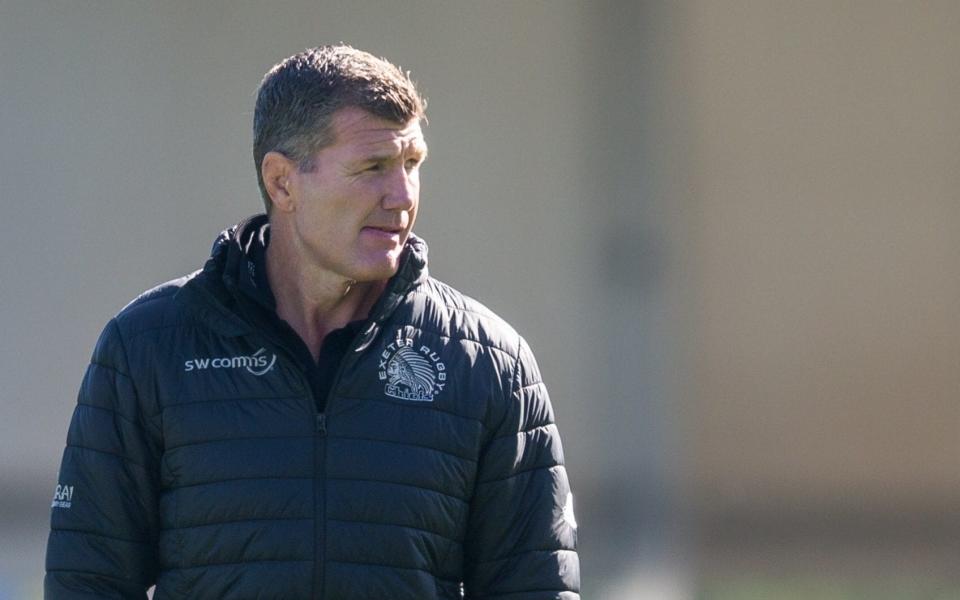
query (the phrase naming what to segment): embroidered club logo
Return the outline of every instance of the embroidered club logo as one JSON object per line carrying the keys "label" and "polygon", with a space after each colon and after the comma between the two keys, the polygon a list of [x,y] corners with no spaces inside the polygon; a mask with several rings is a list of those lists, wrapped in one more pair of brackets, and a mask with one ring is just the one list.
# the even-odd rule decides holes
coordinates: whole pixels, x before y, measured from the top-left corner
{"label": "embroidered club logo", "polygon": [[386,396],[409,401],[432,402],[437,394],[445,387],[447,378],[444,364],[440,359],[439,355],[423,344],[416,350],[412,338],[404,338],[399,331],[397,339],[386,346],[380,357],[379,364],[379,379],[386,382],[384,392]]}

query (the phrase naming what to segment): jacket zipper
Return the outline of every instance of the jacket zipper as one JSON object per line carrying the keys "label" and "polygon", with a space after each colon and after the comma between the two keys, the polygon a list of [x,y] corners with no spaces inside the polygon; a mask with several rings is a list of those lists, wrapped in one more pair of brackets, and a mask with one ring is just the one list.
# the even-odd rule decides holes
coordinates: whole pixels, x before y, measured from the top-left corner
{"label": "jacket zipper", "polygon": [[[314,524],[315,558],[313,584],[313,596],[315,600],[322,600],[325,596],[326,524],[326,462],[327,416],[330,401],[334,397],[345,367],[354,360],[359,340],[365,336],[365,332],[361,331],[354,338],[339,364],[323,406],[324,410],[315,412],[314,417],[314,459],[315,463],[314,492],[315,517]],[[284,353],[293,364],[299,364],[299,360],[294,353],[290,352],[284,344],[265,335],[271,345]],[[310,398],[314,401],[314,405],[318,406],[318,399],[312,392],[312,386],[308,381],[304,381],[305,389],[311,390]]]}
{"label": "jacket zipper", "polygon": [[355,360],[358,347],[358,341],[366,334],[362,331],[355,335],[337,368],[323,406],[324,411],[318,411],[315,416],[315,462],[316,466],[315,489],[315,540],[316,548],[314,588],[316,600],[324,600],[326,579],[325,572],[327,530],[326,505],[326,455],[327,433],[327,414],[331,400],[335,395],[343,372],[347,366]]}
{"label": "jacket zipper", "polygon": [[[314,532],[315,554],[314,574],[312,586],[314,599],[318,600],[324,598],[325,578],[325,565],[326,513],[325,497],[326,469],[326,412],[316,411],[314,415],[314,459],[315,463],[314,490]],[[300,361],[296,354],[288,349],[285,344],[268,334],[262,334],[269,344],[286,355],[291,364],[299,365]],[[324,405],[325,411],[339,381],[344,360],[338,368]],[[304,389],[310,391],[309,397],[316,408],[319,399],[314,395],[312,384],[304,377],[303,383]]]}
{"label": "jacket zipper", "polygon": [[315,473],[314,484],[315,506],[314,520],[315,552],[314,584],[315,598],[319,600],[324,598],[325,584],[326,518],[326,414],[318,411],[315,416]]}

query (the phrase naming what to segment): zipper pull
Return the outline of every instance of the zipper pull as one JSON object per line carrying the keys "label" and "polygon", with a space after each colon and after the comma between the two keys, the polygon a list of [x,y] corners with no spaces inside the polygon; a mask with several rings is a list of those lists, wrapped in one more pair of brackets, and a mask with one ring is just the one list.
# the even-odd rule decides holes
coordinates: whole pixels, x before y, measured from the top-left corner
{"label": "zipper pull", "polygon": [[326,434],[326,418],[325,413],[318,413],[316,416],[316,431],[321,434]]}

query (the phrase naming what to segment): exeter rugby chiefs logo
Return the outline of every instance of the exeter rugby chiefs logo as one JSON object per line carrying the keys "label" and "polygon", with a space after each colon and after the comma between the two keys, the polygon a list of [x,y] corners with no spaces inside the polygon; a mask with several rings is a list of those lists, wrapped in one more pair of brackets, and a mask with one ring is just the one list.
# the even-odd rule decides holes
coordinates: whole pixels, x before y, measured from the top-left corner
{"label": "exeter rugby chiefs logo", "polygon": [[413,339],[402,337],[402,333],[398,331],[397,339],[386,346],[380,357],[379,364],[379,380],[386,381],[384,393],[388,396],[402,400],[432,402],[436,394],[443,390],[447,378],[444,363],[440,360],[438,355],[425,345],[421,345],[419,349],[415,349]]}

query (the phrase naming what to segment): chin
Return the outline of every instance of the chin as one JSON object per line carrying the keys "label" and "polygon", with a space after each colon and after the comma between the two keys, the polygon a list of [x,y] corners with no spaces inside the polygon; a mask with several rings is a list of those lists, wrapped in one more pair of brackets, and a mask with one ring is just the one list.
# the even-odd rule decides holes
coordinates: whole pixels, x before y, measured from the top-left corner
{"label": "chin", "polygon": [[371,282],[387,280],[397,273],[399,265],[399,261],[386,261],[377,265],[368,265],[354,270],[350,278],[358,282]]}

